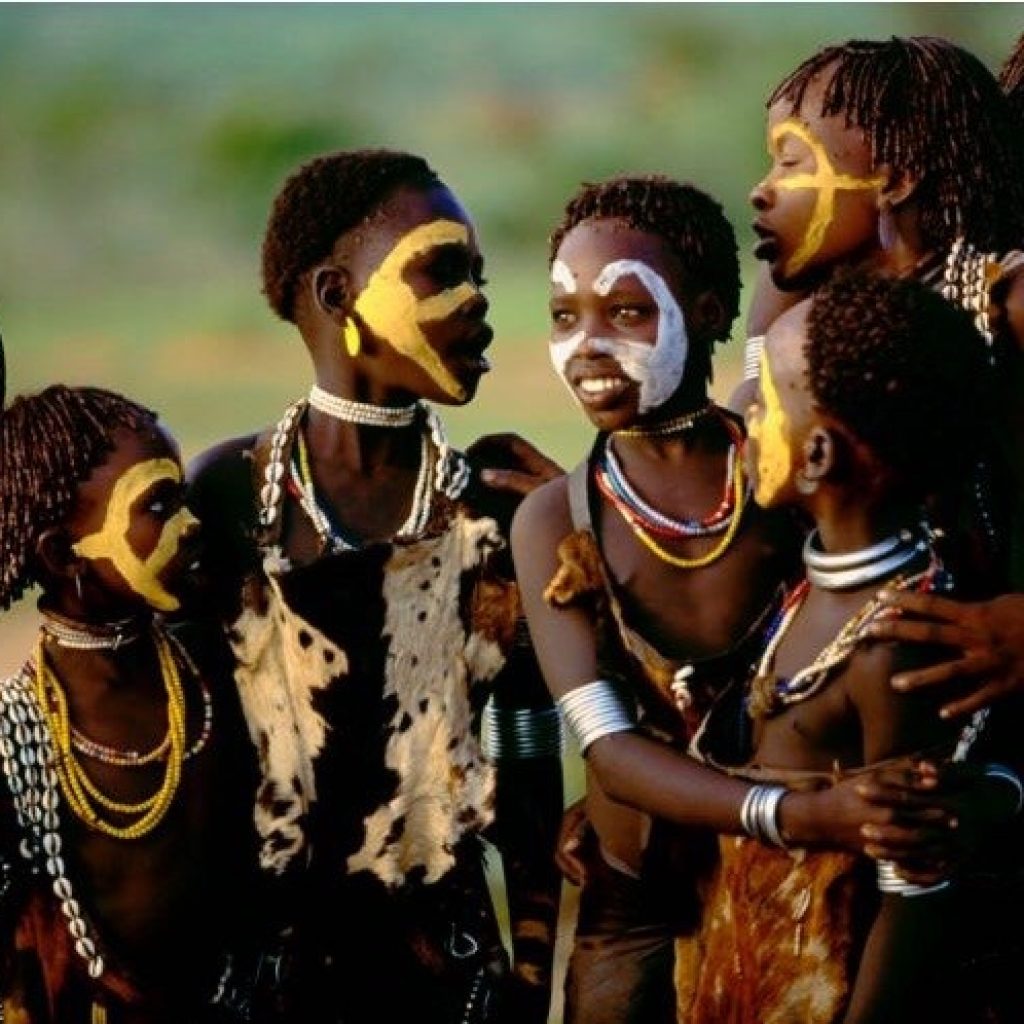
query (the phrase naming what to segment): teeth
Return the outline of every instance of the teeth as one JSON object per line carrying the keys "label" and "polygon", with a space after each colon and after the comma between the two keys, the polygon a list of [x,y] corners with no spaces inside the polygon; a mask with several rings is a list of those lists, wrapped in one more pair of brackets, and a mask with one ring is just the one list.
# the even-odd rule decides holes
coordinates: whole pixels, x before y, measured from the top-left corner
{"label": "teeth", "polygon": [[606,378],[590,378],[581,380],[579,384],[580,390],[589,395],[599,395],[620,388],[625,383],[622,378],[614,377],[608,377]]}

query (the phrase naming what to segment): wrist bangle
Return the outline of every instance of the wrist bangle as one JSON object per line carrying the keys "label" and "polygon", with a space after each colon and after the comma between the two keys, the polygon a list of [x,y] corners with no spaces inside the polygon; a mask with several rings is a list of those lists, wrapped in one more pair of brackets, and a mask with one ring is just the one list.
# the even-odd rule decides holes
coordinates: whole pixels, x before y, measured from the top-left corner
{"label": "wrist bangle", "polygon": [[763,334],[746,338],[744,350],[744,367],[743,380],[748,381],[758,381],[760,372],[760,363],[765,339]]}
{"label": "wrist bangle", "polygon": [[1011,786],[1015,795],[1015,805],[1011,816],[1016,816],[1024,806],[1024,785],[1019,775],[1012,769],[1002,764],[996,763],[989,763],[984,766],[984,777],[990,779],[999,779]]}
{"label": "wrist bangle", "polygon": [[484,709],[481,726],[481,747],[485,756],[492,761],[527,759],[543,757],[559,757],[563,750],[561,718],[557,707],[539,708],[507,708],[496,706],[492,698]]}
{"label": "wrist bangle", "polygon": [[615,733],[632,730],[637,724],[636,711],[625,700],[613,682],[606,680],[596,680],[568,691],[558,702],[567,727],[577,741],[583,755],[598,738]]}
{"label": "wrist bangle", "polygon": [[785,844],[779,823],[779,808],[782,800],[788,793],[786,786],[776,785],[754,785],[746,794],[740,808],[740,822],[743,829],[749,836],[765,844],[784,848]]}
{"label": "wrist bangle", "polygon": [[898,874],[897,866],[895,862],[887,860],[878,860],[876,864],[877,870],[877,884],[880,892],[908,897],[914,897],[926,895],[941,891],[949,887],[951,883],[949,879],[945,879],[933,885],[923,886],[909,882]]}

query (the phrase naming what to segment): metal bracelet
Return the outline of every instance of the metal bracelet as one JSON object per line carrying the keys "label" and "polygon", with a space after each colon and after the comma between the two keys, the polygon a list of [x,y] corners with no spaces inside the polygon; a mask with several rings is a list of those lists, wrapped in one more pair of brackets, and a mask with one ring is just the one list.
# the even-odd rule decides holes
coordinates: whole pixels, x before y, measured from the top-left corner
{"label": "metal bracelet", "polygon": [[895,862],[886,860],[878,860],[876,864],[877,872],[877,883],[879,892],[907,897],[915,897],[927,895],[941,891],[949,887],[951,883],[948,878],[932,885],[923,886],[908,881],[900,876]]}
{"label": "metal bracelet", "polygon": [[636,710],[623,697],[614,683],[607,680],[596,680],[571,690],[562,697],[558,703],[568,728],[577,740],[582,754],[598,739],[608,735],[634,729],[637,724]]}
{"label": "metal bracelet", "polygon": [[481,726],[481,745],[484,755],[491,761],[526,759],[542,757],[560,757],[563,751],[563,738],[560,713],[557,707],[539,708],[505,708],[496,705],[492,698],[484,709]]}
{"label": "metal bracelet", "polygon": [[743,829],[749,836],[765,844],[785,848],[785,843],[779,823],[779,810],[782,800],[788,793],[786,786],[776,785],[753,785],[746,795],[740,807],[740,822]]}
{"label": "metal bracelet", "polygon": [[760,372],[760,363],[765,339],[764,335],[747,337],[744,350],[744,372],[743,377],[744,381],[758,381]]}
{"label": "metal bracelet", "polygon": [[997,763],[987,763],[984,768],[984,777],[991,779],[999,779],[1005,782],[1014,789],[1016,797],[1016,805],[1012,816],[1018,815],[1024,806],[1024,784],[1018,774],[1008,766]]}

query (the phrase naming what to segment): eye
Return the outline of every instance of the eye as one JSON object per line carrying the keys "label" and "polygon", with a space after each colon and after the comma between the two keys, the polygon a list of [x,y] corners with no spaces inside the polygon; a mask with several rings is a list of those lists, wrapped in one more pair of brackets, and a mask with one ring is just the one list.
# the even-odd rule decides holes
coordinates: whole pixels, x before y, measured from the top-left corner
{"label": "eye", "polygon": [[576,316],[575,312],[567,308],[553,307],[550,312],[551,321],[556,330],[565,330],[570,328],[576,323]]}
{"label": "eye", "polygon": [[652,316],[654,312],[653,307],[638,303],[621,303],[612,307],[609,314],[613,320],[627,326],[635,326],[644,322]]}

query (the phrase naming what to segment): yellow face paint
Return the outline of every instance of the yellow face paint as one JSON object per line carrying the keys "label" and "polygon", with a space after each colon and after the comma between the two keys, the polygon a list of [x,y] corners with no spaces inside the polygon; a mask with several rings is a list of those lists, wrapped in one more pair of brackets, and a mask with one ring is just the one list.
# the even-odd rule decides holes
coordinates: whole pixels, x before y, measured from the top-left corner
{"label": "yellow face paint", "polygon": [[793,455],[789,440],[789,421],[781,402],[768,360],[766,351],[762,350],[760,361],[760,388],[763,399],[762,418],[748,417],[748,436],[757,446],[757,478],[754,496],[756,502],[763,507],[769,507],[790,477],[793,469]]}
{"label": "yellow face paint", "polygon": [[390,343],[395,349],[421,366],[445,393],[460,401],[466,397],[466,389],[447,369],[421,329],[422,324],[445,319],[467,301],[478,295],[478,289],[468,282],[420,300],[402,276],[410,262],[418,256],[440,245],[468,243],[468,229],[465,224],[447,220],[438,220],[416,227],[399,241],[374,272],[355,302],[354,309],[374,334]]}
{"label": "yellow face paint", "polygon": [[791,118],[772,127],[770,133],[771,144],[776,154],[783,136],[793,135],[808,147],[815,162],[814,173],[794,173],[780,178],[774,187],[784,191],[810,189],[817,193],[810,220],[801,245],[788,261],[785,269],[790,274],[798,272],[820,249],[833,218],[836,193],[840,191],[858,191],[878,189],[884,182],[884,176],[862,178],[836,172],[822,143],[800,122]]}
{"label": "yellow face paint", "polygon": [[73,550],[83,557],[94,560],[108,558],[131,588],[157,610],[172,611],[179,608],[181,602],[165,589],[158,577],[178,552],[182,539],[195,531],[199,521],[184,507],[164,523],[157,545],[148,557],[140,559],[132,548],[128,539],[135,502],[156,484],[165,480],[181,483],[182,477],[180,466],[172,459],[160,458],[136,463],[117,479],[110,496],[103,525],[100,530],[83,538],[73,545]]}

